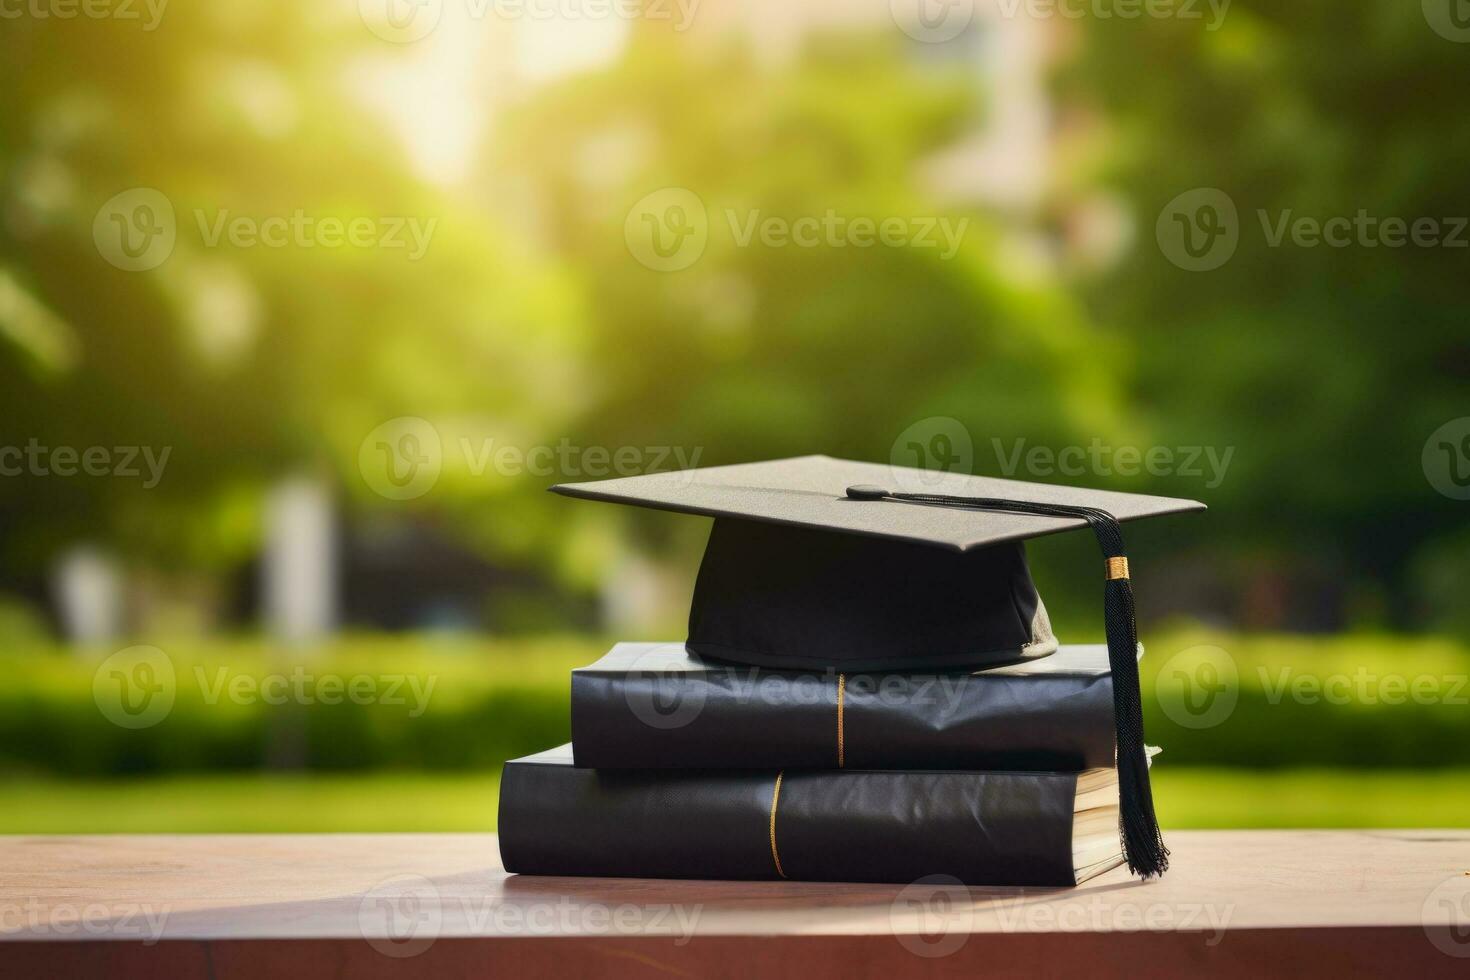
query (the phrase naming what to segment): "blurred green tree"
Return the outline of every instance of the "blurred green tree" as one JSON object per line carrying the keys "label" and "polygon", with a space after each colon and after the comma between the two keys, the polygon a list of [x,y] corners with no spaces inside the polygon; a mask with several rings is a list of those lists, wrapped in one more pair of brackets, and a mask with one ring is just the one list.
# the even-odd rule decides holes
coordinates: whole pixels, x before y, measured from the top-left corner
{"label": "blurred green tree", "polygon": [[[917,178],[923,161],[982,123],[973,74],[966,65],[919,65],[895,36],[814,36],[790,62],[759,59],[740,41],[700,45],[653,30],[637,36],[617,65],[548,88],[511,112],[499,131],[489,179],[513,189],[531,238],[575,272],[596,323],[586,356],[588,382],[576,438],[602,445],[671,445],[702,449],[705,464],[815,452],[914,463],[899,435],[933,416],[957,419],[985,450],[991,437],[1024,436],[1056,446],[1126,430],[1120,349],[1098,333],[1055,281],[1018,272],[1003,254],[998,225],[980,214],[938,201]],[[749,233],[755,221],[823,220],[831,213],[837,221],[930,218],[964,229],[957,249],[842,244],[772,246]],[[708,236],[702,254],[684,267],[659,271],[635,258],[629,238],[637,235],[643,201],[657,192],[676,194]],[[957,468],[996,469],[978,453]],[[919,424],[918,440],[944,426]]]}
{"label": "blurred green tree", "polygon": [[[283,473],[302,468],[334,474],[359,503],[382,505],[357,473],[359,445],[374,426],[396,415],[486,414],[544,436],[565,408],[545,395],[541,379],[562,376],[583,322],[565,308],[567,291],[495,228],[495,219],[413,176],[401,141],[353,90],[354,59],[392,57],[401,50],[370,35],[349,5],[337,15],[283,1],[170,6],[154,31],[126,19],[7,18],[0,81],[9,95],[0,124],[0,444],[87,447],[146,446],[169,451],[164,479],[148,490],[135,479],[0,478],[0,553],[13,573],[34,575],[61,544],[73,538],[100,540],[158,567],[219,570],[240,562],[257,548],[261,488]],[[215,235],[227,221],[300,220],[410,221],[429,234],[423,253],[294,238],[286,247],[241,246]],[[135,187],[158,193],[171,209],[177,241],[154,268],[128,272],[108,261],[106,201]],[[451,481],[420,508],[455,510],[466,496]],[[140,216],[166,220],[161,207]]]}
{"label": "blurred green tree", "polygon": [[[1284,5],[1236,0],[1215,31],[1180,19],[1088,20],[1058,83],[1067,116],[1104,135],[1079,142],[1096,150],[1074,162],[1075,180],[1062,194],[1120,193],[1136,227],[1136,245],[1120,264],[1082,284],[1089,306],[1109,329],[1128,337],[1136,357],[1127,399],[1167,444],[1210,442],[1238,448],[1226,482],[1210,496],[1210,520],[1180,531],[1241,559],[1276,597],[1254,625],[1296,626],[1369,621],[1422,626],[1428,611],[1411,572],[1416,553],[1455,534],[1464,554],[1464,504],[1438,494],[1427,480],[1420,453],[1437,427],[1467,412],[1470,346],[1461,311],[1466,245],[1394,247],[1352,233],[1347,247],[1303,246],[1275,236],[1285,220],[1434,219],[1446,234],[1470,206],[1461,188],[1470,157],[1470,124],[1452,98],[1470,76],[1463,49],[1431,30],[1418,4],[1348,5],[1319,0]],[[1176,196],[1200,187],[1222,190],[1236,207],[1238,244],[1232,257],[1209,271],[1186,271],[1170,261],[1154,238],[1157,220]]]}

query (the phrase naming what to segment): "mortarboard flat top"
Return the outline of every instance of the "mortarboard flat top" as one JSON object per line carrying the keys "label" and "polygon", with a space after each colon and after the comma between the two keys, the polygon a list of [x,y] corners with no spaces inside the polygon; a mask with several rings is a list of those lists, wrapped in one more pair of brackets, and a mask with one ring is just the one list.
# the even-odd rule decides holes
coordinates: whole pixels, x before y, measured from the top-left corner
{"label": "mortarboard flat top", "polygon": [[1122,521],[1204,509],[1206,505],[1192,500],[937,472],[814,455],[778,460],[645,475],[555,486],[552,490],[562,495],[721,518],[734,518],[921,543],[963,551],[1087,526],[1083,519],[926,506],[876,507],[846,497],[849,485],[875,485],[891,489],[1100,508]]}

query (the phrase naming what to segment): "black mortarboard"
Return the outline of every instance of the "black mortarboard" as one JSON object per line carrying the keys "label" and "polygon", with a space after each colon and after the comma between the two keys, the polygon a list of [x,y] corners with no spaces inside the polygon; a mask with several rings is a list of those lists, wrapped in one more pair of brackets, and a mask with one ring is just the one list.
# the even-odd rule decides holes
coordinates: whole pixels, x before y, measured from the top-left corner
{"label": "black mortarboard", "polygon": [[926,471],[817,456],[561,485],[551,489],[565,495],[715,517],[692,600],[687,646],[698,655],[763,666],[863,671],[977,668],[1051,653],[1057,646],[1025,561],[1025,539],[1086,526],[1093,530],[1105,555],[1105,621],[1113,675],[1125,852],[1133,869],[1145,875],[1162,872],[1167,862],[1150,798],[1137,675],[1133,603],[1119,522],[1205,508],[1196,501]]}

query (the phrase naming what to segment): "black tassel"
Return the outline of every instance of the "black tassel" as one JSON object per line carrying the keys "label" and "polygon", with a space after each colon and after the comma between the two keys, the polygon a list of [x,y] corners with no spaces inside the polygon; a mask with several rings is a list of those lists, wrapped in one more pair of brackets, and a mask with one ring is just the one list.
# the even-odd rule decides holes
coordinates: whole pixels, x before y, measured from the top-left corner
{"label": "black tassel", "polygon": [[1140,685],[1137,668],[1137,633],[1131,584],[1127,578],[1110,578],[1105,583],[1105,620],[1112,680],[1117,740],[1117,764],[1120,798],[1120,826],[1124,855],[1130,870],[1146,878],[1162,874],[1167,870],[1169,852],[1164,843],[1153,806],[1149,767],[1144,737]]}
{"label": "black tassel", "polygon": [[1120,524],[1113,515],[1101,509],[1003,499],[926,494],[892,493],[875,486],[855,486],[847,488],[848,497],[864,500],[894,500],[971,509],[1084,519],[1093,530],[1107,563],[1108,575],[1105,585],[1104,612],[1112,680],[1117,742],[1117,765],[1120,799],[1120,833],[1124,856],[1130,871],[1147,878],[1163,874],[1168,868],[1168,854],[1154,810],[1144,736],[1140,685],[1137,667],[1137,631],[1133,596],[1129,580]]}

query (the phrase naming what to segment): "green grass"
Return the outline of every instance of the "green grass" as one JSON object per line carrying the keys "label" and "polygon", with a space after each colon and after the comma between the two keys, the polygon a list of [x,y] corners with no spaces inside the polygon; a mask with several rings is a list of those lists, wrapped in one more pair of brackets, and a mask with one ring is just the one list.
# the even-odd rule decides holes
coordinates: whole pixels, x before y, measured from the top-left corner
{"label": "green grass", "polygon": [[378,773],[366,775],[285,774],[180,776],[95,780],[9,779],[0,785],[0,834],[164,833],[494,831],[499,787],[498,773],[469,773],[446,775]]}
{"label": "green grass", "polygon": [[[122,780],[10,779],[0,785],[0,833],[291,832],[484,831],[494,830],[499,778],[483,773],[429,775],[381,773],[368,775],[281,775],[157,777]],[[1242,770],[1168,767],[1159,765],[1154,782],[1159,810],[1166,828],[1342,827],[1450,827],[1470,825],[1470,771]]]}
{"label": "green grass", "polygon": [[1418,827],[1470,827],[1470,769],[1405,770],[1300,769],[1254,770],[1182,767],[1171,770],[1162,761],[1153,774],[1156,804],[1163,826],[1181,828]]}

